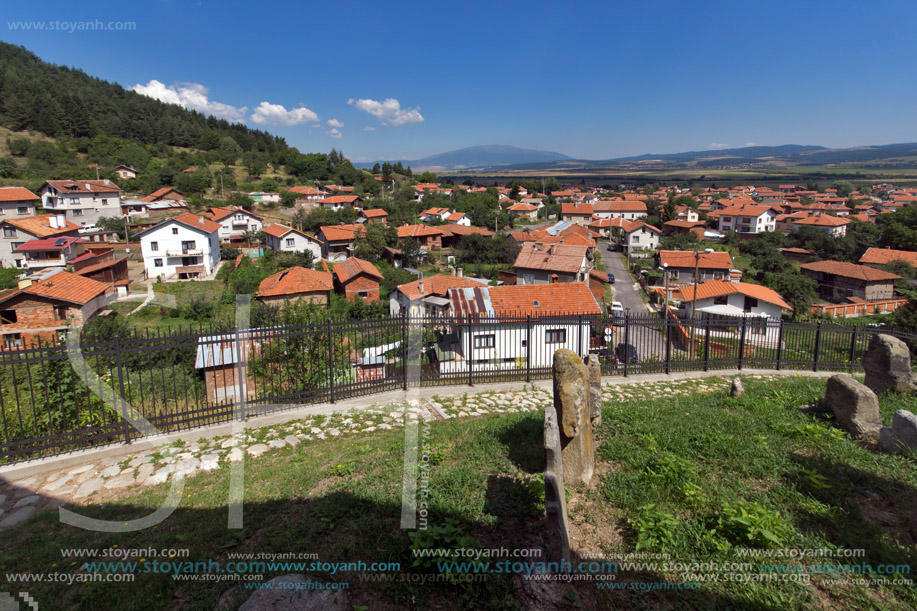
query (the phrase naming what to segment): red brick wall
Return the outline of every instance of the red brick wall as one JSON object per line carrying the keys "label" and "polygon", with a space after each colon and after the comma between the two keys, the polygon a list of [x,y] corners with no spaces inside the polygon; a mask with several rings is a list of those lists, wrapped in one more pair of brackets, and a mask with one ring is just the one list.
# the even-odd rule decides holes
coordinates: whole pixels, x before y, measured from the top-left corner
{"label": "red brick wall", "polygon": [[362,273],[343,285],[343,291],[347,300],[352,300],[358,295],[360,291],[366,291],[367,295],[363,297],[364,301],[369,302],[374,302],[380,300],[379,285],[378,280]]}

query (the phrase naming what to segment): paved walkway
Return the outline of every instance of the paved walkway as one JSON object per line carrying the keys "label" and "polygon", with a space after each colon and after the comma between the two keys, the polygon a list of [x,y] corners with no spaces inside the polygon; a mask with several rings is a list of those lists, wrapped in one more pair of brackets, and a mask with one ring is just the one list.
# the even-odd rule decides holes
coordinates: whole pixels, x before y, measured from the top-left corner
{"label": "paved walkway", "polygon": [[[129,444],[119,444],[0,467],[0,505],[0,528],[15,526],[40,509],[53,508],[66,504],[97,503],[131,494],[142,488],[166,482],[171,478],[189,476],[197,472],[214,470],[235,462],[298,445],[348,435],[400,428],[410,414],[425,420],[441,420],[543,410],[552,404],[551,379],[528,384],[518,382],[466,387],[423,388],[372,396],[370,404],[366,397],[330,404],[309,406],[253,418],[243,424],[236,422],[148,438]],[[670,397],[674,395],[725,390],[736,371],[720,371],[707,373],[657,374],[629,377],[607,377],[603,379],[603,399],[620,401],[633,397]],[[741,375],[774,378],[799,373],[745,370]],[[821,372],[804,375],[824,377],[833,374]]]}

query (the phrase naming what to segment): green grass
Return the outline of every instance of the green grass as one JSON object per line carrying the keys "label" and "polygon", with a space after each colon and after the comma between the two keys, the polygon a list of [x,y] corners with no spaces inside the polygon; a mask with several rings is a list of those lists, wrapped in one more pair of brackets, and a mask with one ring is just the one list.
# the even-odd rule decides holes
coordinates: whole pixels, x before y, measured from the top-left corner
{"label": "green grass", "polygon": [[225,287],[223,282],[216,280],[210,280],[208,281],[186,281],[180,282],[158,283],[153,283],[154,293],[161,294],[171,295],[175,297],[178,305],[186,305],[192,302],[196,297],[211,302],[215,302],[219,301]]}
{"label": "green grass", "polygon": [[[586,542],[606,553],[666,552],[674,562],[753,562],[739,553],[752,546],[865,549],[866,557],[836,561],[917,565],[906,523],[917,482],[913,459],[876,453],[847,439],[826,415],[811,408],[824,391],[825,380],[796,377],[780,381],[746,378],[746,397],[735,400],[726,397],[724,379],[619,387],[604,408],[604,423],[598,430],[597,475],[593,489],[569,489],[571,518]],[[160,525],[137,533],[115,534],[88,532],[60,524],[54,512],[41,513],[14,530],[4,531],[0,547],[1,572],[79,573],[82,560],[61,557],[61,547],[190,548],[192,561],[228,561],[230,552],[316,552],[322,562],[401,562],[404,570],[415,573],[431,570],[412,566],[412,537],[399,527],[405,432],[397,430],[307,442],[246,462],[245,527],[240,532],[226,529],[229,468],[198,474],[187,481],[180,508]],[[428,536],[446,546],[466,536],[471,547],[533,547],[543,534],[543,501],[538,498],[537,474],[543,469],[542,414],[533,412],[432,423],[420,446],[431,456]],[[565,608],[725,609],[842,608],[907,609],[917,605],[917,592],[908,586],[830,586],[815,577],[816,587],[789,583],[702,583],[699,590],[599,591],[588,581],[557,585]],[[135,583],[14,584],[13,591],[27,588],[43,608],[212,609],[234,582],[182,582],[165,575],[138,574]],[[309,573],[315,581],[350,581],[350,603],[385,609],[525,608],[513,599],[514,582],[502,575],[483,583],[460,585],[398,581],[387,583],[361,582],[354,573]],[[81,508],[84,515],[109,520],[126,520],[148,514],[162,501],[169,486],[161,485],[109,503]],[[678,581],[686,576],[677,570],[619,574],[618,581]],[[917,409],[916,397],[882,397],[882,418],[888,423],[895,408]]]}

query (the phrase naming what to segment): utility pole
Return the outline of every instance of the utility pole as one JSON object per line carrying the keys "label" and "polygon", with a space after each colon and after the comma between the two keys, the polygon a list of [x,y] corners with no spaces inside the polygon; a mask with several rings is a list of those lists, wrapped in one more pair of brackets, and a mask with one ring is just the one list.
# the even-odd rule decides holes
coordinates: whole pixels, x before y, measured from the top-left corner
{"label": "utility pole", "polygon": [[125,248],[126,254],[130,254],[129,242],[128,219],[128,214],[123,215],[125,234]]}
{"label": "utility pole", "polygon": [[225,197],[224,196],[223,187],[223,174],[221,170],[220,177],[220,185],[221,198]]}
{"label": "utility pole", "polygon": [[99,164],[96,163],[95,166],[96,171],[97,175],[97,181],[100,180]]}

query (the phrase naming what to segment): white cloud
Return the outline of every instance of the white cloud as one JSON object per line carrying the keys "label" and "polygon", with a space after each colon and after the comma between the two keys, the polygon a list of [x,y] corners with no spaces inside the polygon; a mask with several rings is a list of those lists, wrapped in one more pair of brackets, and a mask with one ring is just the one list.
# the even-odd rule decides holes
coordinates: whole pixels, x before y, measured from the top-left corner
{"label": "white cloud", "polygon": [[303,106],[287,110],[284,106],[263,101],[259,105],[253,112],[251,119],[254,123],[263,124],[289,126],[297,125],[318,120],[317,114],[311,110]]}
{"label": "white cloud", "polygon": [[200,84],[194,83],[179,83],[169,86],[155,79],[149,81],[146,85],[136,84],[131,90],[166,103],[177,104],[185,108],[195,110],[234,122],[243,122],[247,107],[235,107],[231,105],[213,101],[208,98],[208,88]]}
{"label": "white cloud", "polygon": [[744,143],[744,146],[747,147],[759,146],[759,144],[755,142],[750,142],[752,141]]}
{"label": "white cloud", "polygon": [[366,126],[361,129],[364,131],[374,131],[377,129],[374,127],[370,126]]}
{"label": "white cloud", "polygon": [[709,149],[713,149],[713,150],[729,148],[730,145],[725,143],[718,143],[714,142],[709,144]]}
{"label": "white cloud", "polygon": [[381,101],[370,99],[350,99],[347,103],[376,117],[380,121],[382,125],[391,126],[398,126],[410,123],[416,123],[423,122],[424,118],[419,111],[419,108],[410,108],[402,109],[398,100],[393,98],[389,98]]}
{"label": "white cloud", "polygon": [[328,135],[333,138],[338,139],[342,138],[342,133],[339,129],[335,128],[333,128],[327,132]]}
{"label": "white cloud", "polygon": [[341,128],[344,126],[343,122],[339,121],[339,120],[332,118],[327,121],[327,125],[330,127],[335,128]]}

